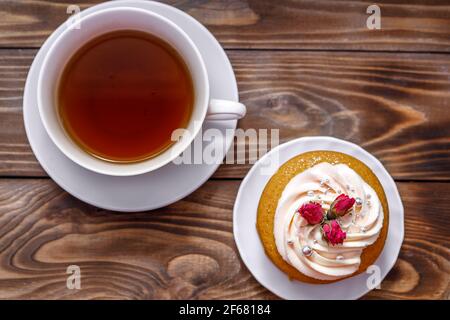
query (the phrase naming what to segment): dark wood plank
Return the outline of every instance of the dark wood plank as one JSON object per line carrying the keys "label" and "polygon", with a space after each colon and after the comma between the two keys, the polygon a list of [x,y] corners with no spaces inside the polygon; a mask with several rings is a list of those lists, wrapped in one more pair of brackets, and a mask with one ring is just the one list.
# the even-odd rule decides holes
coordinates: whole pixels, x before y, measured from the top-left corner
{"label": "dark wood plank", "polygon": [[[228,52],[237,76],[241,99],[248,107],[248,114],[238,125],[243,129],[278,129],[281,142],[308,135],[329,135],[349,140],[362,146],[379,158],[396,179],[450,180],[450,117],[448,111],[450,107],[450,55],[430,54],[342,53],[336,52],[325,53],[291,52],[253,52],[232,50]],[[24,130],[21,110],[23,89],[27,71],[35,54],[34,50],[0,50],[0,176],[41,176],[45,174],[36,161],[27,142]],[[216,178],[243,178],[254,159],[249,155],[245,164],[223,165],[216,174]]]}
{"label": "dark wood plank", "polygon": [[[166,0],[165,2],[175,6],[196,18],[208,27],[226,48],[316,49],[414,51],[450,51],[450,3],[446,0],[421,0],[405,1],[381,0],[376,2],[382,10],[381,30],[368,30],[366,26],[367,8],[374,1],[362,1],[350,0],[342,1],[320,0],[233,0],[229,1],[215,0],[194,0],[190,1]],[[3,0],[0,4],[0,16],[2,20],[0,27],[0,47],[40,47],[49,34],[69,17],[66,12],[68,4],[79,4],[82,9],[102,1],[98,0],[66,0],[52,1],[16,0]]]}
{"label": "dark wood plank", "polygon": [[22,109],[23,91],[29,68],[35,55],[35,51],[25,50],[0,50],[0,175],[43,175],[44,173],[33,154],[27,140],[24,127]]}
{"label": "dark wood plank", "polygon": [[[446,55],[423,54],[337,53],[260,52],[230,51],[229,55],[237,76],[241,100],[248,106],[248,114],[238,125],[244,129],[278,129],[281,143],[303,136],[327,135],[341,138],[358,144],[379,158],[396,179],[424,179],[447,180],[450,176],[450,117],[448,111],[450,107],[450,57]],[[221,166],[215,177],[242,177],[250,166],[236,165]]]}
{"label": "dark wood plank", "polygon": [[[49,179],[0,179],[0,298],[45,299],[101,298],[218,299],[270,299],[277,298],[259,285],[252,277],[241,261],[233,240],[232,227],[232,207],[239,185],[239,181],[210,181],[189,197],[170,206],[156,211],[131,214],[103,211],[83,203],[65,193]],[[447,204],[450,200],[450,184],[432,183],[399,183],[404,202],[406,218],[406,238],[398,261],[379,290],[371,292],[365,298],[449,299],[450,259],[448,231],[450,227]],[[67,290],[66,285],[66,267],[72,264],[81,266],[81,290]],[[430,213],[430,202],[433,209]]]}

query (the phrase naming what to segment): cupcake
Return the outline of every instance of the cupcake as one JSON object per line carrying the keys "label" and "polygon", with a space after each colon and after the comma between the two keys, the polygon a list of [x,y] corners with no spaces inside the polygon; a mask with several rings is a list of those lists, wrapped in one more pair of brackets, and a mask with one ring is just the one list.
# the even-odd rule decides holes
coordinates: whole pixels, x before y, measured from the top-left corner
{"label": "cupcake", "polygon": [[387,234],[388,216],[387,200],[382,187],[377,178],[367,166],[355,158],[345,154],[331,151],[313,151],[296,156],[283,164],[268,182],[263,192],[258,206],[257,229],[264,246],[266,253],[273,262],[292,279],[310,283],[329,283],[353,276],[365,271],[375,261],[382,251]]}

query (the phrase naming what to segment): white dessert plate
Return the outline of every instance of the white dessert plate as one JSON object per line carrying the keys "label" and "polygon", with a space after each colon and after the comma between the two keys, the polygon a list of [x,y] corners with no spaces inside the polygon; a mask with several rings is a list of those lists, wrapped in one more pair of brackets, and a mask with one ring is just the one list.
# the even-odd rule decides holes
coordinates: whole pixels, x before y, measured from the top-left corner
{"label": "white dessert plate", "polygon": [[[112,210],[129,212],[155,209],[172,203],[190,194],[203,184],[216,170],[220,164],[220,160],[213,164],[187,164],[177,165],[171,163],[155,171],[142,175],[127,177],[115,177],[94,173],[77,165],[65,156],[53,143],[45,131],[39,115],[37,103],[37,80],[44,56],[53,42],[66,26],[63,24],[48,38],[36,56],[29,72],[25,87],[23,107],[25,127],[28,139],[35,156],[49,176],[59,185],[69,193],[83,201],[101,208]],[[236,81],[231,65],[223,49],[211,33],[199,22],[187,14],[171,6],[151,1],[113,1],[94,6],[81,12],[81,16],[105,8],[129,6],[149,10],[162,15],[179,26],[188,34],[199,49],[204,59],[210,82],[210,98],[238,101],[238,93]],[[235,131],[237,121],[206,121],[202,130],[212,128],[220,130],[224,141],[212,141],[218,145],[224,145],[227,151],[233,142],[233,136],[229,133]],[[204,149],[211,142],[203,142]]]}
{"label": "white dessert plate", "polygon": [[[357,299],[370,291],[377,276],[382,280],[395,264],[402,244],[404,234],[403,205],[395,183],[392,178],[383,166],[376,158],[360,147],[349,142],[330,137],[304,137],[283,144],[275,148],[261,158],[251,169],[241,184],[234,207],[233,219],[234,235],[237,246],[244,263],[256,279],[264,286],[275,294],[285,299]],[[330,284],[309,284],[289,279],[266,255],[256,228],[257,209],[261,194],[271,177],[281,165],[293,157],[302,153],[316,150],[327,150],[345,153],[358,159],[364,163],[375,173],[382,185],[387,197],[389,209],[389,219],[388,234],[383,251],[374,264],[378,267],[379,274],[375,271],[365,273]]]}

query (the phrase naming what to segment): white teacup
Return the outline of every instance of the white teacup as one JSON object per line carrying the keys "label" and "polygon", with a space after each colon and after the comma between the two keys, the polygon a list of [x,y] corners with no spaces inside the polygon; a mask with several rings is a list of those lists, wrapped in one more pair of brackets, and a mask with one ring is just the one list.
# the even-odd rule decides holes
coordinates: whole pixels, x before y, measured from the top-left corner
{"label": "white teacup", "polygon": [[[38,86],[38,102],[39,112],[45,128],[48,134],[57,147],[71,160],[83,167],[98,173],[117,176],[128,176],[140,174],[155,170],[172,161],[186,149],[200,130],[204,120],[230,120],[242,118],[246,112],[245,106],[238,102],[210,99],[209,80],[204,62],[198,50],[193,42],[185,32],[171,21],[155,13],[142,9],[127,7],[105,9],[82,17],[78,20],[79,29],[69,27],[58,37],[49,50],[45,58],[39,75]],[[168,42],[182,57],[187,65],[193,81],[195,99],[191,119],[186,128],[187,134],[178,139],[172,146],[162,153],[150,159],[134,163],[117,163],[109,162],[96,158],[80,148],[67,134],[59,118],[57,108],[57,86],[62,73],[67,63],[73,54],[87,42],[103,34],[119,30],[138,30],[152,34]]]}

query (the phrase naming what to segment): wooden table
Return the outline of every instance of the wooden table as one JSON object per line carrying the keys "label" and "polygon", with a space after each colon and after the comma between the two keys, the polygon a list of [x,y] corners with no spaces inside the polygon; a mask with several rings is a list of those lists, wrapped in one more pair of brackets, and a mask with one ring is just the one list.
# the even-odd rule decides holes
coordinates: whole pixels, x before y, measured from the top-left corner
{"label": "wooden table", "polygon": [[[370,30],[366,28],[367,8],[373,1],[281,0],[225,0],[167,1],[206,24],[226,49],[237,76],[241,99],[248,107],[248,115],[238,123],[240,128],[279,128],[281,142],[308,135],[331,135],[357,143],[378,157],[396,180],[405,206],[405,238],[399,259],[379,290],[372,291],[364,298],[403,299],[449,299],[450,255],[450,2],[446,0],[417,0],[377,1],[381,8],[381,30]],[[0,298],[45,299],[111,298],[272,299],[276,298],[252,277],[241,261],[233,239],[232,226],[232,208],[239,184],[251,165],[223,165],[207,183],[187,198],[154,212],[127,214],[102,210],[86,204],[69,195],[48,178],[34,157],[25,135],[22,117],[22,94],[27,72],[39,47],[52,31],[67,18],[67,4],[78,4],[84,9],[100,1],[60,0],[56,1],[0,0]],[[66,267],[71,264],[80,265],[82,272],[82,290],[66,289]]]}

